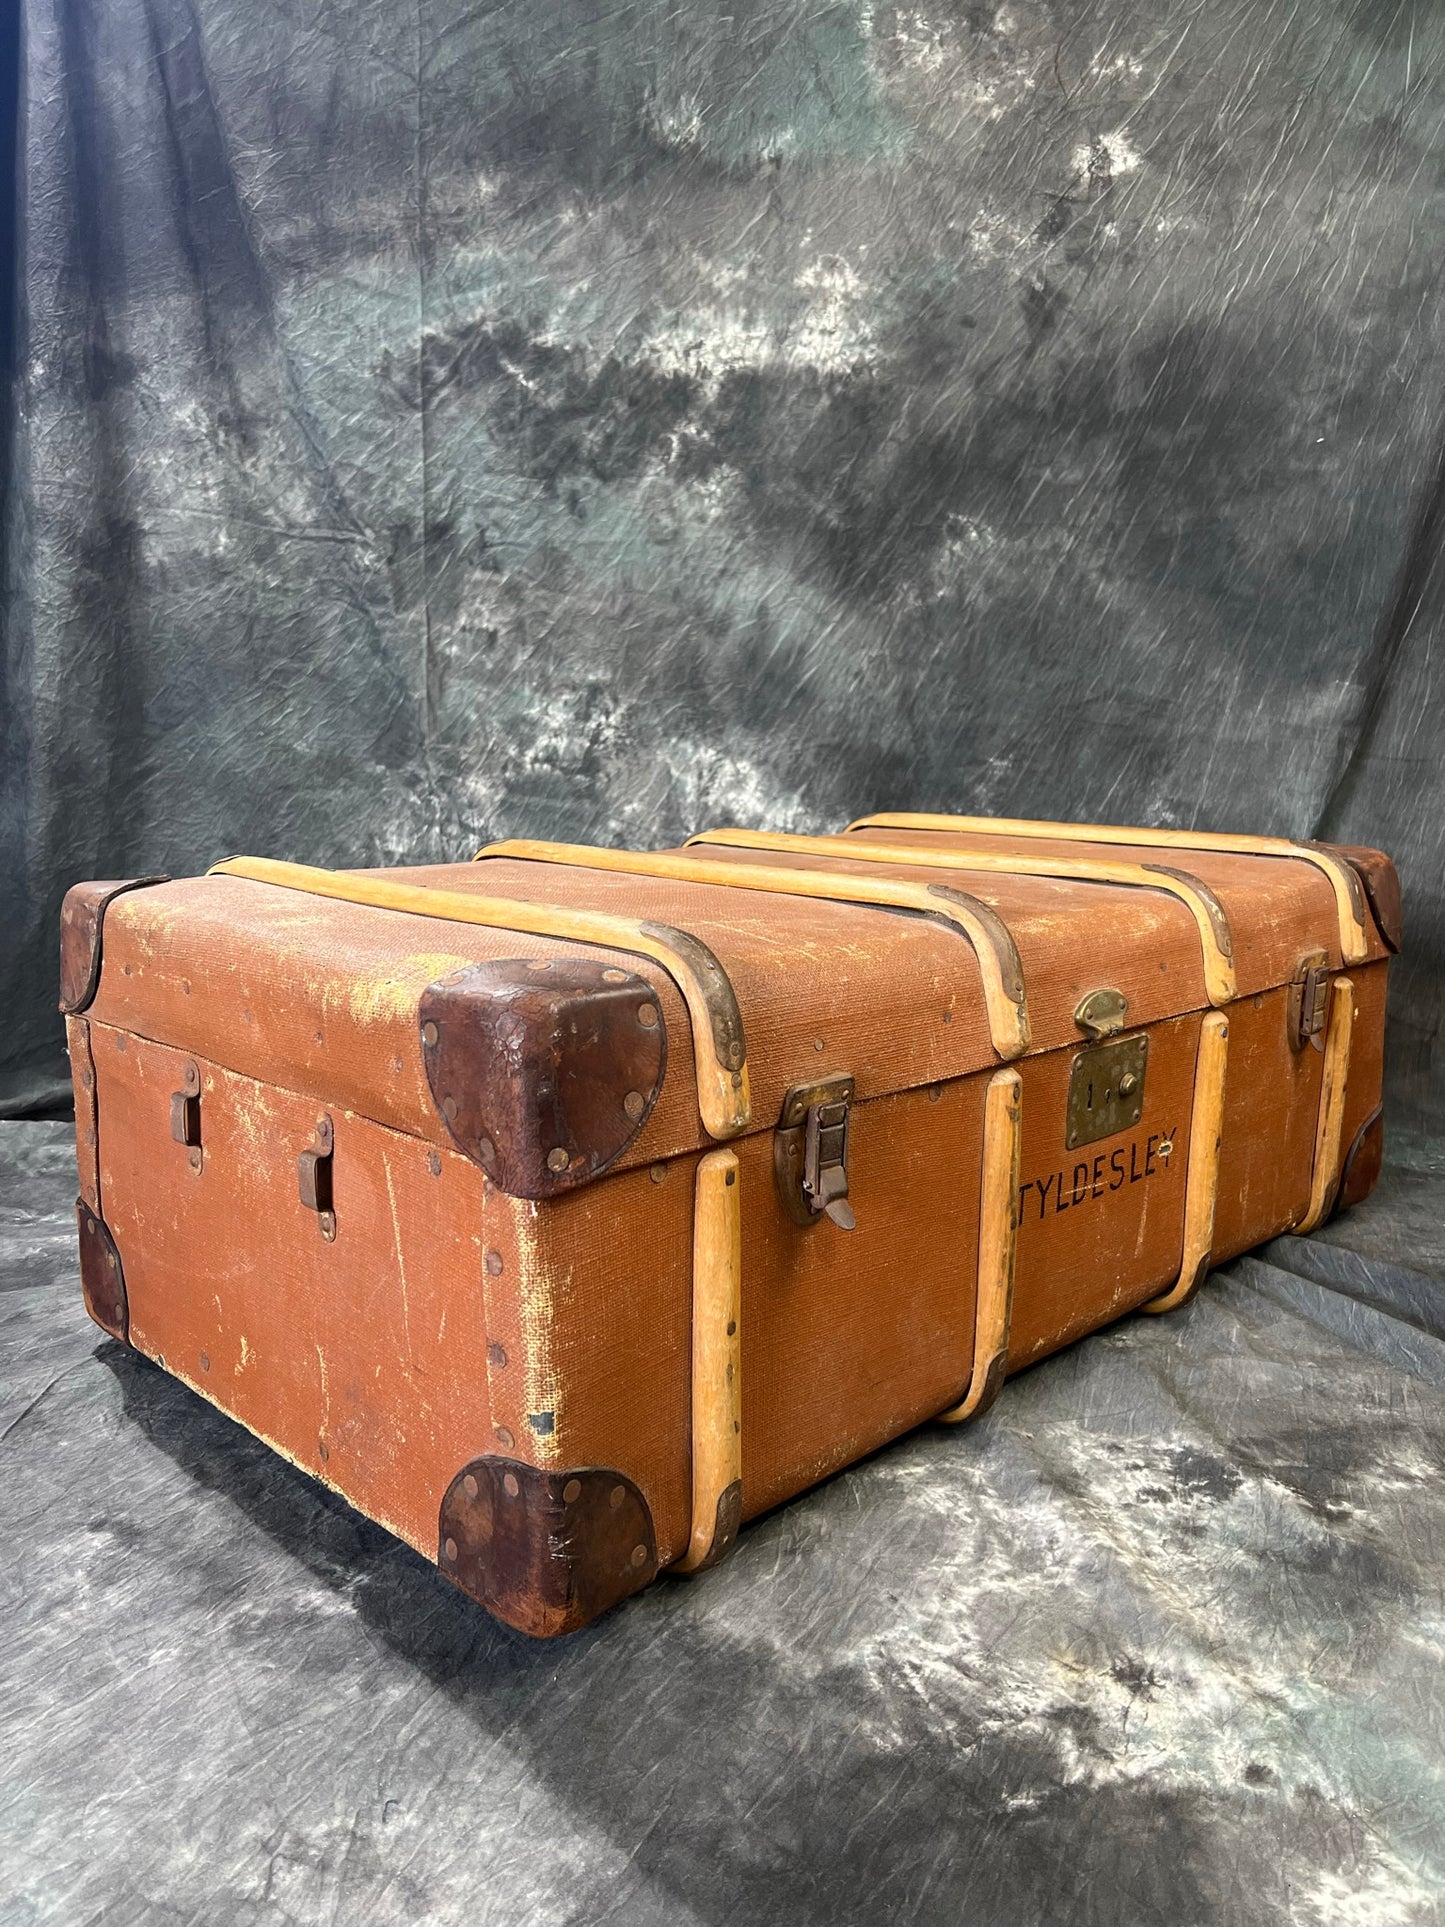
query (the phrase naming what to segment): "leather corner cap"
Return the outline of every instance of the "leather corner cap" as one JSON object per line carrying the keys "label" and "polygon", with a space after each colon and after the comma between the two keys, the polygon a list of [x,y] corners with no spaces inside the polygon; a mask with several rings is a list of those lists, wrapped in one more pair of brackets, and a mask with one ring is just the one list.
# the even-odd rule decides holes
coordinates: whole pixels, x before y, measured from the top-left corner
{"label": "leather corner cap", "polygon": [[538,1201],[586,1184],[607,1169],[633,1143],[656,1103],[666,1067],[665,1025],[655,993],[647,981],[627,970],[580,957],[547,959],[503,959],[468,966],[427,987],[419,1007],[423,1059],[432,1095],[454,1141],[501,1189],[515,1196]]}
{"label": "leather corner cap", "polygon": [[1398,873],[1392,858],[1371,847],[1336,845],[1322,845],[1347,861],[1359,878],[1382,938],[1392,953],[1400,950],[1403,938],[1403,899]]}
{"label": "leather corner cap", "polygon": [[452,1481],[440,1505],[438,1564],[445,1576],[504,1622],[534,1637],[553,1637],[576,1630],[651,1582],[657,1571],[656,1540],[650,1508],[636,1484],[608,1467],[548,1472],[508,1458],[488,1454],[471,1461]]}
{"label": "leather corner cap", "polygon": [[137,889],[170,881],[168,876],[156,875],[129,879],[81,882],[71,887],[62,903],[60,949],[60,1010],[69,1016],[85,1010],[95,997],[100,981],[104,916],[109,904],[121,895]]}
{"label": "leather corner cap", "polygon": [[92,1320],[112,1337],[128,1343],[128,1301],[122,1262],[113,1238],[104,1221],[82,1200],[76,1200],[81,1280],[86,1310]]}

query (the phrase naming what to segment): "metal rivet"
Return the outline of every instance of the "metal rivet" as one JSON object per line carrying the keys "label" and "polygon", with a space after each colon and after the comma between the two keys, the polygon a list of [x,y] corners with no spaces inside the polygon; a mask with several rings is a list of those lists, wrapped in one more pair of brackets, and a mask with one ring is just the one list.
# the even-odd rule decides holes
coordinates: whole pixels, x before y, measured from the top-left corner
{"label": "metal rivet", "polygon": [[444,1543],[444,1556],[449,1563],[454,1563],[458,1556],[458,1549],[456,1541],[449,1536]]}
{"label": "metal rivet", "polygon": [[740,1433],[740,1421],[735,1419],[733,1422],[733,1430],[735,1434]]}
{"label": "metal rivet", "polygon": [[443,1113],[449,1122],[455,1121],[458,1113],[458,1103],[454,1096],[448,1095],[443,1098],[442,1105]]}
{"label": "metal rivet", "polygon": [[188,1152],[188,1163],[192,1171],[198,1172],[202,1169],[203,1155],[200,1147],[192,1147]]}
{"label": "metal rivet", "polygon": [[627,973],[621,969],[613,968],[606,968],[602,974],[604,981],[610,983],[620,983],[626,981]]}
{"label": "metal rivet", "polygon": [[640,1544],[633,1548],[631,1562],[634,1567],[640,1567],[646,1560],[648,1556],[646,1545]]}
{"label": "metal rivet", "polygon": [[498,1425],[495,1429],[495,1435],[499,1443],[506,1449],[510,1449],[514,1444],[514,1436],[510,1429],[504,1425]]}
{"label": "metal rivet", "polygon": [[318,1439],[318,1454],[323,1463],[329,1460],[329,1449],[324,1439]]}
{"label": "metal rivet", "polygon": [[319,1215],[319,1223],[322,1236],[328,1242],[335,1240],[337,1233],[337,1222],[334,1212],[324,1212]]}
{"label": "metal rivet", "polygon": [[442,1162],[439,1152],[433,1148],[428,1155],[428,1169],[433,1177],[440,1176],[442,1168]]}
{"label": "metal rivet", "polygon": [[725,1176],[725,1186],[732,1187],[736,1182],[736,1170],[728,1170]]}
{"label": "metal rivet", "polygon": [[659,1013],[656,1006],[650,1003],[646,1003],[638,1008],[638,1022],[645,1028],[651,1029],[657,1026]]}
{"label": "metal rivet", "polygon": [[519,1483],[515,1474],[509,1472],[504,1475],[503,1484],[504,1490],[508,1496],[514,1498],[519,1495]]}
{"label": "metal rivet", "polygon": [[123,974],[129,977],[132,973],[132,968],[128,963],[123,965]]}
{"label": "metal rivet", "polygon": [[943,1092],[943,1088],[941,1084],[935,1084],[929,1088],[928,1094],[930,1102],[937,1102],[941,1099]]}
{"label": "metal rivet", "polygon": [[394,1056],[392,1060],[392,1069],[394,1073],[400,1074],[404,1068],[402,1059],[398,1056]]}
{"label": "metal rivet", "polygon": [[637,1120],[642,1116],[646,1101],[642,1093],[634,1090],[627,1093],[624,1099],[623,1107],[626,1114],[630,1119]]}
{"label": "metal rivet", "polygon": [[204,1372],[209,1372],[211,1368],[210,1358],[206,1353],[202,1352],[199,1356],[200,1369]]}
{"label": "metal rivet", "polygon": [[491,1276],[496,1277],[502,1275],[504,1270],[504,1260],[501,1253],[494,1249],[489,1249],[486,1253],[484,1262],[487,1273]]}
{"label": "metal rivet", "polygon": [[319,1046],[324,1044],[324,1036],[321,1031],[317,1031],[314,1035],[314,1042]]}
{"label": "metal rivet", "polygon": [[572,1477],[563,1488],[563,1497],[565,1502],[573,1503],[580,1497],[582,1489],[580,1480]]}
{"label": "metal rivet", "polygon": [[813,1041],[813,1048],[815,1052],[822,1053],[825,1049],[825,1039],[818,1038]]}
{"label": "metal rivet", "polygon": [[480,1137],[477,1142],[477,1154],[484,1168],[490,1171],[494,1167],[496,1160],[495,1146],[489,1138]]}
{"label": "metal rivet", "polygon": [[548,970],[551,966],[551,959],[537,959],[529,962],[527,966],[529,970],[536,971],[543,971]]}
{"label": "metal rivet", "polygon": [[735,1320],[731,1320],[727,1323],[726,1332],[729,1337],[735,1336],[737,1332],[737,1324]]}
{"label": "metal rivet", "polygon": [[626,1494],[625,1489],[621,1484],[613,1487],[609,1495],[609,1506],[614,1511],[620,1508],[624,1501]]}
{"label": "metal rivet", "polygon": [[463,1488],[467,1498],[476,1499],[479,1495],[479,1485],[475,1476],[469,1473],[463,1479]]}
{"label": "metal rivet", "polygon": [[190,995],[192,990],[192,986],[189,980],[182,980],[182,989],[184,995]]}
{"label": "metal rivet", "polygon": [[115,1038],[115,1047],[117,1051],[124,1052],[126,1046],[125,1037],[118,1033]]}
{"label": "metal rivet", "polygon": [[504,1369],[508,1361],[505,1349],[500,1343],[493,1342],[488,1345],[487,1352],[487,1360],[489,1365],[496,1369]]}
{"label": "metal rivet", "polygon": [[555,1147],[548,1154],[546,1162],[549,1170],[555,1173],[559,1173],[565,1170],[569,1163],[569,1157],[567,1151],[561,1147]]}
{"label": "metal rivet", "polygon": [[743,1044],[739,1041],[735,1041],[730,1045],[727,1055],[727,1061],[730,1066],[736,1068],[742,1065],[745,1053]]}
{"label": "metal rivet", "polygon": [[667,1177],[667,1167],[665,1163],[659,1162],[650,1166],[649,1175],[652,1182],[657,1185],[664,1183]]}
{"label": "metal rivet", "polygon": [[953,1022],[953,1014],[952,1010],[946,1010],[943,1014],[942,1019],[943,1023],[950,1024]]}

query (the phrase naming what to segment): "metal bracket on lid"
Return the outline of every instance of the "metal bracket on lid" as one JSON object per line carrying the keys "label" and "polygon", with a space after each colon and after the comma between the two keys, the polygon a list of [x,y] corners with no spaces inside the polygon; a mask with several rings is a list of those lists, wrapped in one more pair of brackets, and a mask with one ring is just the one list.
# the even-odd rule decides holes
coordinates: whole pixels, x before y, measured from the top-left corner
{"label": "metal bracket on lid", "polygon": [[794,1087],[785,1098],[774,1141],[774,1167],[783,1206],[794,1223],[809,1226],[825,1215],[843,1230],[854,1230],[857,1220],[848,1199],[849,1184],[847,1162],[851,1106],[856,1084],[851,1075],[840,1074]]}

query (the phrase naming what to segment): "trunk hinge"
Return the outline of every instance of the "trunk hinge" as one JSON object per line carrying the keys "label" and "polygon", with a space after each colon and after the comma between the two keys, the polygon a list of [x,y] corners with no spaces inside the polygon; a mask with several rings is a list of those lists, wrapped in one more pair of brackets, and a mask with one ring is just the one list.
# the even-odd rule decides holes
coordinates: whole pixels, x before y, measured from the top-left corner
{"label": "trunk hinge", "polygon": [[847,1161],[850,1115],[856,1081],[852,1076],[841,1074],[793,1087],[786,1096],[774,1140],[774,1166],[781,1198],[790,1219],[805,1226],[825,1214],[844,1231],[853,1229],[857,1221],[848,1200],[849,1185]]}

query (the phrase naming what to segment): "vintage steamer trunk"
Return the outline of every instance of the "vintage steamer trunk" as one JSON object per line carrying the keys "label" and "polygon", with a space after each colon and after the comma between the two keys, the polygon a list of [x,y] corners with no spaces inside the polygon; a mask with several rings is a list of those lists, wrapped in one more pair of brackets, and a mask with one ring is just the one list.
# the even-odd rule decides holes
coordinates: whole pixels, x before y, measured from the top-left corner
{"label": "vintage steamer trunk", "polygon": [[1400,926],[1395,871],[1379,853],[1259,839],[940,817],[883,816],[826,839],[719,830],[657,856],[524,842],[490,846],[474,864],[346,874],[240,858],[199,879],[79,884],[64,905],[61,978],[77,1097],[81,1274],[90,1314],[385,1525],[498,1615],[534,1635],[574,1629],[669,1568],[696,1572],[727,1552],[740,1524],[923,1421],[980,1413],[1011,1372],[1132,1309],[1183,1305],[1212,1264],[1365,1195],[1378,1171],[1385,972]]}

